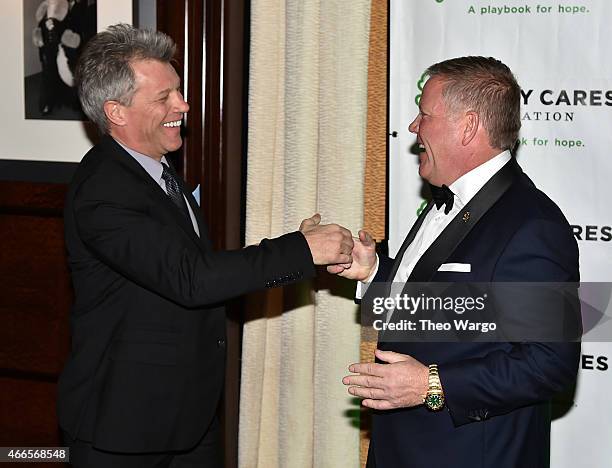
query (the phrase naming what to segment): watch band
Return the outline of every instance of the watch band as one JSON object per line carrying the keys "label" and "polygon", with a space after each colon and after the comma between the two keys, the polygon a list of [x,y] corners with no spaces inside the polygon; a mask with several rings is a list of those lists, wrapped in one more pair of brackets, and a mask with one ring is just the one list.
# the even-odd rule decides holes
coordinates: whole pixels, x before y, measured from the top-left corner
{"label": "watch band", "polygon": [[437,364],[432,364],[428,366],[428,389],[423,401],[423,402],[427,408],[433,411],[439,410],[443,407],[445,402],[444,395],[439,375]]}

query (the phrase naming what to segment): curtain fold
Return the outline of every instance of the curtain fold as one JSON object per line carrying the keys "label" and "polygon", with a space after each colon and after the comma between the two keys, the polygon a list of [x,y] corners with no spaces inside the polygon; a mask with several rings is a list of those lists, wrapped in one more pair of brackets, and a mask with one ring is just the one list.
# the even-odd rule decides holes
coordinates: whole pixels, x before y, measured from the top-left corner
{"label": "curtain fold", "polygon": [[[246,244],[297,229],[302,219],[320,211],[324,223],[336,222],[356,233],[363,223],[363,191],[366,139],[368,46],[370,0],[253,0],[251,4],[251,45],[249,91],[249,112]],[[315,280],[286,288],[253,295],[248,298],[248,319],[244,328],[239,441],[239,463],[241,467],[347,467],[359,465],[359,422],[352,417],[359,406],[349,396],[341,382],[349,364],[359,360],[360,332],[358,310],[353,301],[354,283],[323,273]]]}

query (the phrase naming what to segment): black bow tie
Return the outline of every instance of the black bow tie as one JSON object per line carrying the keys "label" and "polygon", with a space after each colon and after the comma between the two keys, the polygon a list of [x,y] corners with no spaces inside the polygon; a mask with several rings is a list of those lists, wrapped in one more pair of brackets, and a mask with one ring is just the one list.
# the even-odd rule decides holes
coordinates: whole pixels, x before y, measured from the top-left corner
{"label": "black bow tie", "polygon": [[448,186],[444,185],[441,187],[435,186],[430,184],[430,188],[436,208],[440,209],[444,204],[445,206],[444,214],[448,214],[451,210],[454,202],[454,193],[450,190]]}

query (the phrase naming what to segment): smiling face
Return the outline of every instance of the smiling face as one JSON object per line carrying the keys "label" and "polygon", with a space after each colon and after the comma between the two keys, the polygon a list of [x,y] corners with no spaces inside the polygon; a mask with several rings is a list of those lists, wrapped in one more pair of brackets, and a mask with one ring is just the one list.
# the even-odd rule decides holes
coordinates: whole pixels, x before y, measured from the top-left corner
{"label": "smiling face", "polygon": [[130,105],[126,106],[116,103],[115,112],[120,112],[120,119],[115,121],[111,116],[108,118],[116,124],[111,126],[111,135],[115,137],[128,147],[159,161],[164,154],[179,149],[182,143],[180,128],[183,116],[189,110],[189,106],[185,101],[180,91],[180,79],[172,66],[168,63],[152,60],[137,60],[131,63],[135,78],[136,89],[132,97]]}
{"label": "smiling face", "polygon": [[433,185],[440,186],[444,184],[449,185],[461,176],[461,156],[458,152],[461,148],[460,129],[460,121],[448,111],[442,96],[444,81],[437,75],[428,80],[423,90],[419,106],[420,111],[409,127],[409,131],[417,135],[417,141],[420,146],[419,161],[419,175]]}

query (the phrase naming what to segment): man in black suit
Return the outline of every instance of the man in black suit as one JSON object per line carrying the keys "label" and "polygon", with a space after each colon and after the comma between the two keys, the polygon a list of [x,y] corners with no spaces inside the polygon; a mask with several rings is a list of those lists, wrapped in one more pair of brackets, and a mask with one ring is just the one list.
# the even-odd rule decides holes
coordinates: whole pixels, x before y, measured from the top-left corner
{"label": "man in black suit", "polygon": [[[362,230],[354,247],[352,267],[329,266],[328,271],[361,281],[359,288],[366,288],[371,280],[410,284],[416,282],[479,282],[494,283],[517,282],[579,282],[578,249],[569,225],[558,207],[527,178],[510,152],[516,143],[520,126],[520,89],[509,68],[496,59],[481,57],[461,57],[430,66],[417,116],[409,127],[420,147],[419,173],[432,187],[433,198],[415,223],[394,260],[376,255],[371,236]],[[540,342],[517,339],[513,342],[394,342],[383,337],[376,351],[377,362],[352,364],[349,369],[353,374],[342,379],[351,394],[363,398],[363,405],[374,409],[368,466],[382,468],[411,467],[544,467],[549,465],[550,397],[576,381],[580,344],[569,342]],[[514,296],[515,304],[503,303],[506,312],[521,313],[520,296]]]}
{"label": "man in black suit", "polygon": [[84,157],[69,188],[65,209],[65,235],[75,294],[71,320],[72,350],[59,382],[58,411],[60,425],[71,448],[71,462],[78,467],[221,467],[219,429],[215,414],[223,385],[225,365],[225,300],[258,289],[285,285],[315,275],[314,265],[350,262],[353,242],[349,231],[336,225],[320,225],[318,214],[304,221],[298,231],[237,251],[213,252],[198,205],[164,155],[181,147],[180,124],[189,107],[181,95],[179,78],[170,63],[176,50],[173,41],[163,33],[138,30],[126,25],[115,25],[93,37],[84,50],[77,66],[77,83],[83,109],[105,136]]}

